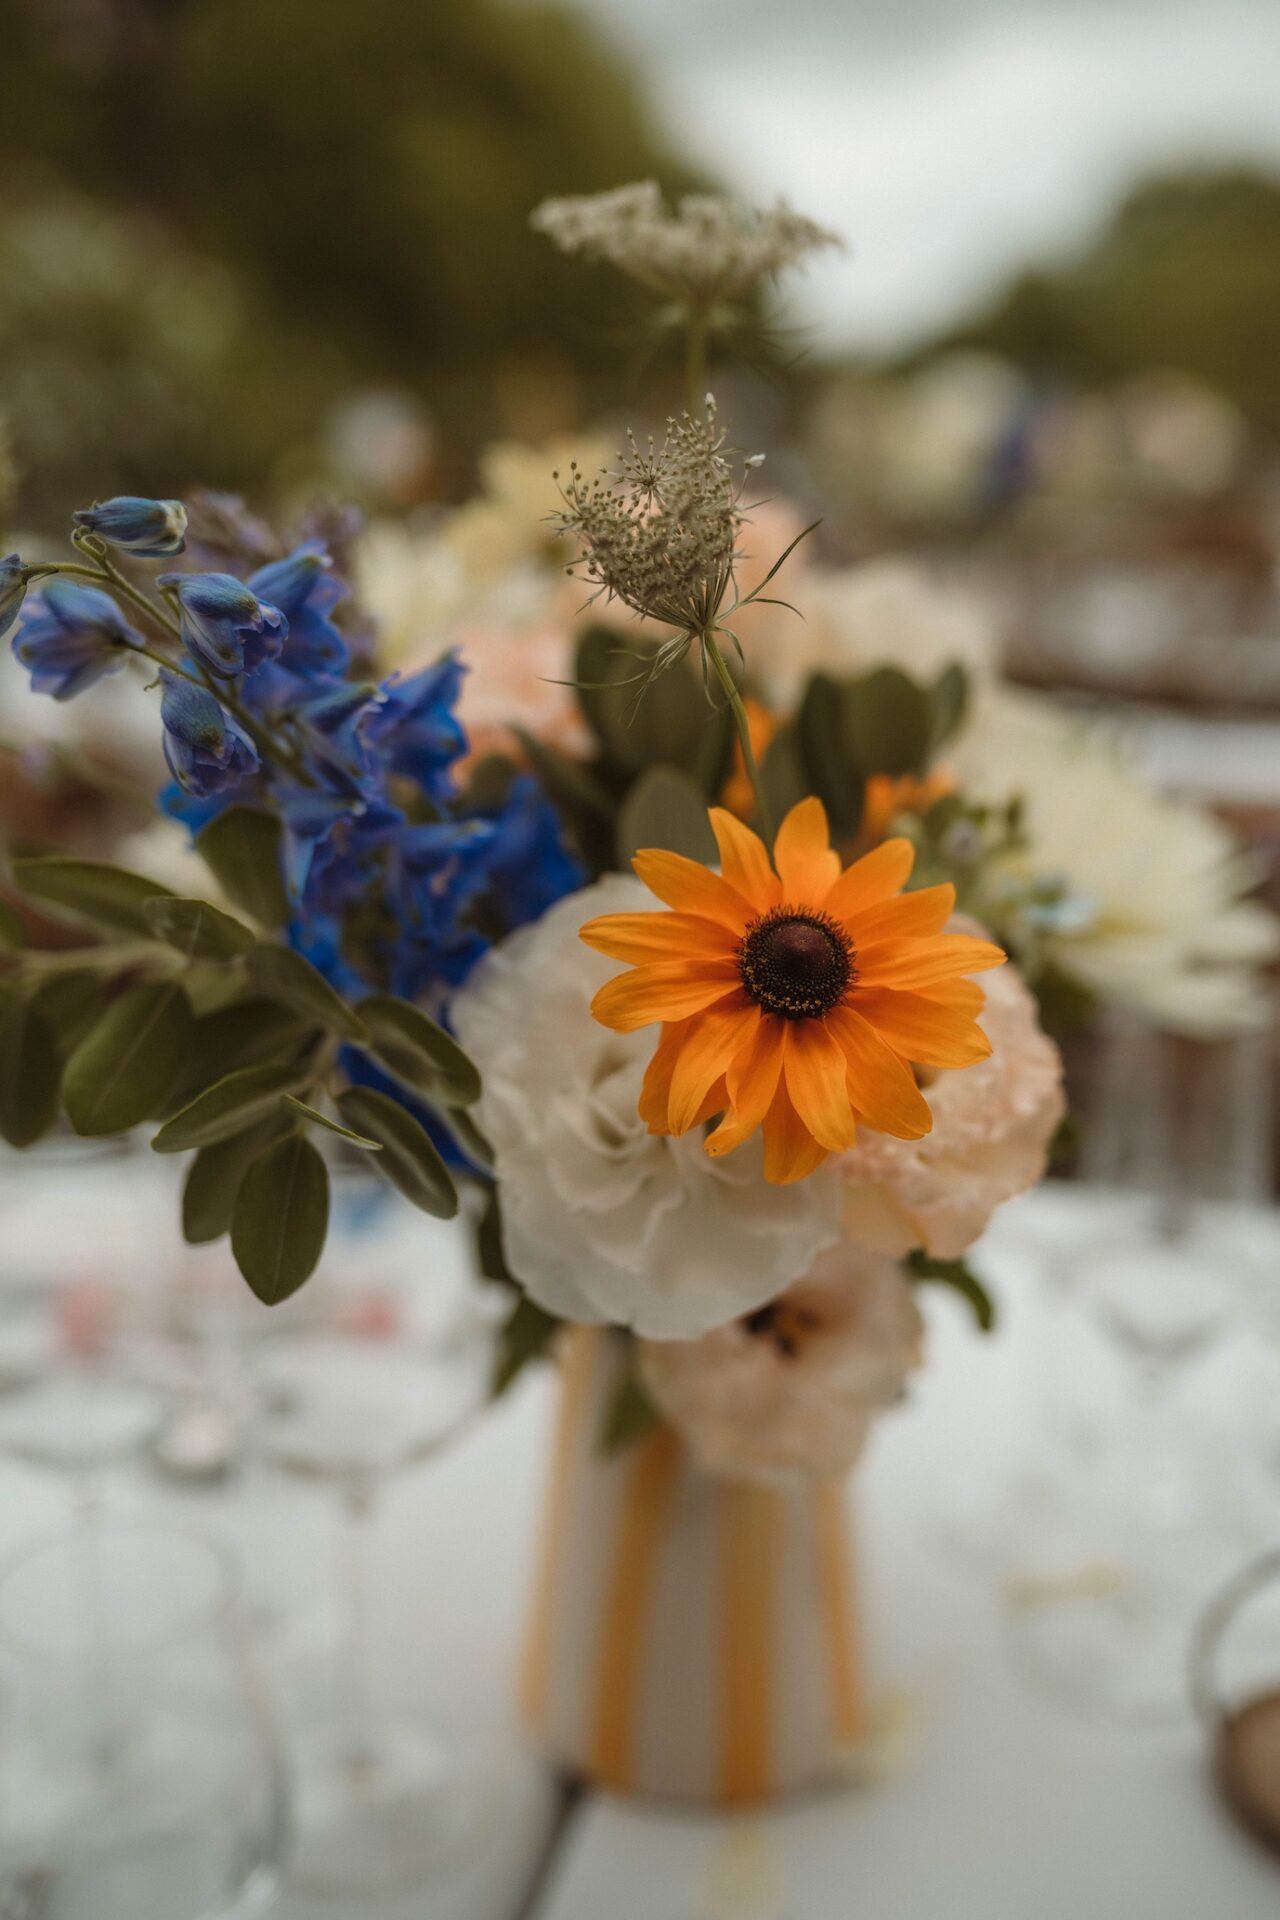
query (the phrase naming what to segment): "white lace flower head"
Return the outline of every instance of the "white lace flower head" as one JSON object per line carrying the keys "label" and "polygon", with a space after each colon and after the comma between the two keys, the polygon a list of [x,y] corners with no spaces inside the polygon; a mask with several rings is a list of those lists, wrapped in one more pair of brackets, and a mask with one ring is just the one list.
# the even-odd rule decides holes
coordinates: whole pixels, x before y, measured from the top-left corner
{"label": "white lace flower head", "polygon": [[505,1252],[512,1271],[539,1305],[569,1320],[618,1323],[655,1340],[688,1339],[755,1309],[781,1292],[839,1232],[840,1181],[826,1169],[793,1187],[767,1185],[756,1143],[717,1161],[706,1156],[697,1131],[677,1139],[650,1135],[637,1112],[642,1078],[655,1044],[653,1032],[616,1035],[590,1018],[589,1001],[615,968],[578,939],[579,926],[599,913],[653,910],[653,895],[632,876],[613,875],[564,900],[487,956],[453,1006],[458,1035],[481,1069],[485,1088],[475,1116],[494,1149],[501,1197]]}

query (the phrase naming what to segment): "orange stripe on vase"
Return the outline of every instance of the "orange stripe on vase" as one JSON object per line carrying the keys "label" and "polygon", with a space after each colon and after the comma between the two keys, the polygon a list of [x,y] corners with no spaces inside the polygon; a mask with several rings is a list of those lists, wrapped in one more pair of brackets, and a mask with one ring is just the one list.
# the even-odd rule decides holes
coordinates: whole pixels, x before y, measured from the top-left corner
{"label": "orange stripe on vase", "polygon": [[573,1326],[565,1339],[559,1403],[550,1469],[550,1478],[531,1607],[524,1641],[518,1693],[525,1720],[536,1728],[543,1723],[549,1702],[552,1640],[558,1582],[564,1563],[572,1508],[573,1464],[579,1434],[590,1395],[599,1330],[589,1326]]}
{"label": "orange stripe on vase", "polygon": [[844,1484],[826,1481],[814,1489],[817,1556],[817,1576],[835,1735],[840,1745],[850,1745],[865,1737],[867,1729],[867,1703],[860,1623],[855,1607],[852,1550]]}
{"label": "orange stripe on vase", "polygon": [[720,1797],[726,1805],[740,1805],[764,1799],[772,1788],[774,1770],[776,1673],[779,1662],[778,1631],[778,1582],[783,1508],[779,1496],[768,1488],[729,1483],[723,1493],[720,1709]]}
{"label": "orange stripe on vase", "polygon": [[646,1639],[651,1627],[655,1589],[683,1454],[675,1433],[664,1425],[633,1445],[632,1458],[624,1458],[617,1470],[627,1477],[620,1493],[618,1520],[601,1608],[587,1749],[589,1775],[601,1785],[621,1789],[635,1786],[632,1775],[637,1709],[645,1690]]}

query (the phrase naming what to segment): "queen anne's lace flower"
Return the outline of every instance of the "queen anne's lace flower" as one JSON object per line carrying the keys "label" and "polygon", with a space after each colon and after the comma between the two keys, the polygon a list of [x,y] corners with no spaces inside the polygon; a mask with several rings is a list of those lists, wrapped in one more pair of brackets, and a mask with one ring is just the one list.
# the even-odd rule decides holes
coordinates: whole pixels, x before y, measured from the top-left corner
{"label": "queen anne's lace flower", "polygon": [[654,1037],[641,1033],[613,1034],[590,1018],[589,1001],[614,969],[578,939],[581,923],[599,912],[642,911],[653,902],[643,885],[629,876],[611,876],[562,902],[488,956],[454,1004],[457,1035],[481,1068],[485,1088],[476,1117],[494,1149],[502,1202],[505,1249],[510,1268],[539,1305],[566,1318],[631,1326],[650,1339],[690,1339],[773,1298],[837,1235],[840,1181],[825,1168],[797,1187],[776,1188],[763,1181],[758,1141],[720,1162],[707,1157],[697,1134],[678,1139],[651,1135],[636,1111]]}
{"label": "queen anne's lace flower", "polygon": [[807,1477],[833,1477],[848,1471],[863,1447],[875,1412],[899,1399],[907,1374],[920,1363],[923,1326],[912,1292],[897,1263],[842,1242],[818,1256],[807,1275],[772,1303],[695,1341],[643,1345],[640,1370],[649,1393],[705,1470],[732,1478],[778,1482]]}
{"label": "queen anne's lace flower", "polygon": [[769,209],[745,209],[722,197],[704,194],[683,195],[673,212],[665,206],[657,183],[645,181],[595,195],[548,199],[535,210],[530,223],[564,252],[607,262],[653,291],[681,302],[705,307],[718,300],[741,299],[759,284],[825,248],[842,245],[838,236],[793,210],[781,199]]}

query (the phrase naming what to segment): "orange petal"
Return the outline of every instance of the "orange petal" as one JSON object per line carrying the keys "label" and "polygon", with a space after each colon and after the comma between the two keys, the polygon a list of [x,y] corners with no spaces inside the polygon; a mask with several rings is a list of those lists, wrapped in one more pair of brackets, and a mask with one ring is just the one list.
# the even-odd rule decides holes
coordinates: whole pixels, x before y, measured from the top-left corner
{"label": "orange petal", "polygon": [[738,933],[756,915],[750,903],[723,878],[699,863],[681,855],[658,849],[643,849],[635,855],[632,864],[637,875],[657,896],[677,911],[708,918]]}
{"label": "orange petal", "polygon": [[886,940],[859,947],[856,956],[857,977],[861,986],[881,985],[902,989],[922,987],[959,975],[967,975],[1002,965],[1007,957],[1002,949],[993,943],[965,935],[942,935],[928,939]]}
{"label": "orange petal", "polygon": [[737,1052],[750,1049],[761,1017],[760,1007],[742,991],[688,1022],[689,1029],[672,1074],[669,1103],[669,1130],[678,1136],[693,1126],[710,1088],[724,1075]]}
{"label": "orange petal", "polygon": [[721,808],[711,808],[710,818],[720,851],[722,875],[727,882],[761,914],[780,902],[781,896],[780,882],[772,867],[763,841],[731,813]]}
{"label": "orange petal", "polygon": [[822,801],[810,795],[792,807],[781,824],[775,840],[774,858],[781,884],[782,897],[792,904],[821,904],[840,873],[839,857],[831,848],[828,821]]}
{"label": "orange petal", "polygon": [[793,1107],[784,1077],[779,1079],[773,1100],[764,1121],[764,1170],[766,1181],[772,1184],[790,1184],[808,1176],[826,1159],[827,1151],[813,1137]]}
{"label": "orange petal", "polygon": [[908,1066],[864,1019],[848,1005],[841,1005],[826,1016],[826,1024],[842,1048],[847,1064],[849,1097],[856,1112],[870,1127],[902,1139],[919,1139],[931,1131],[933,1115]]}
{"label": "orange petal", "polygon": [[926,1066],[949,1069],[965,1067],[989,1056],[992,1050],[990,1041],[968,1012],[933,1001],[920,994],[878,988],[855,991],[852,1004],[894,1051],[906,1059]]}
{"label": "orange petal", "polygon": [[955,904],[955,888],[950,882],[895,896],[858,914],[853,922],[857,944],[872,944],[886,939],[927,937],[940,933],[953,913]]}
{"label": "orange petal", "polygon": [[842,920],[878,904],[900,891],[913,869],[915,853],[911,842],[900,837],[886,841],[854,863],[839,876],[821,904],[834,917]]}
{"label": "orange petal", "polygon": [[646,1070],[638,1106],[639,1116],[651,1134],[666,1134],[670,1131],[668,1120],[671,1078],[691,1022],[685,1020],[663,1025],[658,1044]]}
{"label": "orange petal", "polygon": [[834,1035],[827,1033],[820,1019],[789,1021],[785,1035],[784,1060],[787,1089],[797,1113],[818,1142],[831,1151],[844,1151],[853,1143],[855,1123],[847,1086],[847,1065],[844,1053]]}
{"label": "orange petal", "polygon": [[618,1032],[628,1032],[658,1021],[680,1021],[741,988],[736,965],[707,964],[693,971],[686,965],[654,965],[634,970],[605,984],[591,1002],[591,1013],[602,1024]]}
{"label": "orange petal", "polygon": [[737,943],[732,933],[723,925],[694,915],[655,911],[601,916],[583,924],[579,937],[594,950],[632,964],[685,958],[694,955],[721,956],[734,954]]}
{"label": "orange petal", "polygon": [[777,1089],[783,1061],[783,1022],[779,1016],[762,1014],[750,1047],[736,1054],[725,1077],[729,1112],[706,1142],[706,1151],[715,1157],[734,1150],[762,1124]]}

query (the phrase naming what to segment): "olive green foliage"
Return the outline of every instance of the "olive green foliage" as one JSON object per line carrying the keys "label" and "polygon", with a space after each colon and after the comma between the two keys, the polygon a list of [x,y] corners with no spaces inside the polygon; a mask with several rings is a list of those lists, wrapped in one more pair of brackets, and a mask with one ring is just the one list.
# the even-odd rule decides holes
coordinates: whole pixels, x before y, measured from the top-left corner
{"label": "olive green foliage", "polygon": [[1096,244],[1071,265],[1022,274],[991,309],[959,327],[944,344],[990,348],[1040,372],[1099,383],[1154,366],[1199,374],[1271,430],[1280,430],[1280,355],[1276,350],[1280,289],[1280,182],[1241,171],[1187,173],[1152,180],[1130,196]]}
{"label": "olive green foliage", "polygon": [[354,386],[393,381],[418,392],[472,448],[493,432],[492,369],[508,353],[567,348],[586,371],[615,363],[628,298],[619,283],[554,253],[528,226],[529,211],[547,194],[596,190],[651,174],[674,190],[697,183],[665,154],[622,65],[567,8],[500,0],[444,6],[389,0],[109,0],[6,0],[5,15],[6,126],[0,180],[0,349],[20,375],[10,399],[20,460],[51,504],[69,489],[60,454],[105,487],[171,494],[193,478],[242,489],[275,473],[279,450],[308,440],[328,401]]}
{"label": "olive green foliage", "polygon": [[328,1173],[312,1137],[340,1136],[348,1151],[370,1154],[372,1164],[415,1205],[438,1217],[453,1217],[459,1204],[452,1177],[427,1131],[399,1100],[350,1081],[350,1048],[461,1133],[468,1151],[484,1151],[478,1131],[461,1111],[480,1095],[479,1075],[458,1044],[419,1009],[387,993],[351,1005],[279,937],[288,906],[279,864],[279,822],[243,808],[227,810],[205,833],[212,869],[234,879],[225,891],[247,918],[108,864],[59,854],[15,855],[9,877],[15,891],[78,934],[82,943],[45,952],[25,949],[17,916],[6,914],[0,951],[0,1136],[17,1149],[30,1146],[54,1125],[60,1108],[78,1134],[103,1137],[155,1122],[154,1150],[194,1155],[184,1190],[183,1228],[193,1245],[230,1235],[233,1254],[252,1290],[268,1305],[284,1300],[311,1275],[323,1249],[328,1219]]}

